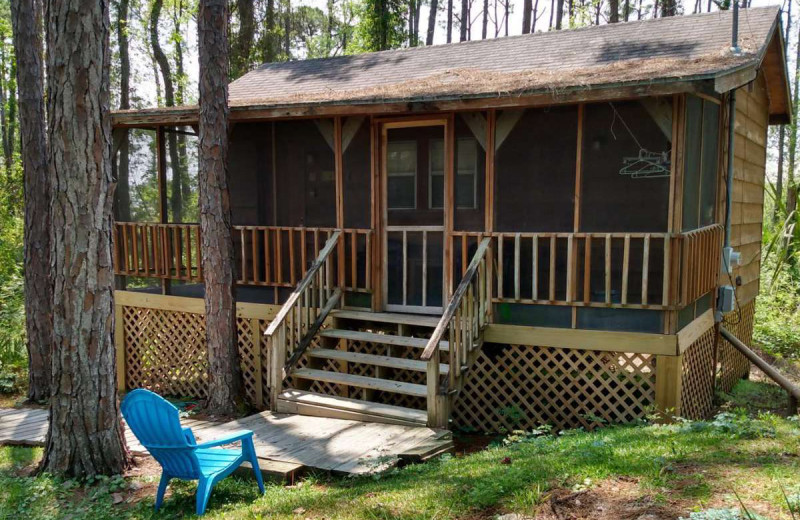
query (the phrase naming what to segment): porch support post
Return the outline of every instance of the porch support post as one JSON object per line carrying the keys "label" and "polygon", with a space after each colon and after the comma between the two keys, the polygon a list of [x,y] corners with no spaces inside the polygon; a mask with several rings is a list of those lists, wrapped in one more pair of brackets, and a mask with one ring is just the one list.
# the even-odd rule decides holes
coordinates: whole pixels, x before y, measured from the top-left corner
{"label": "porch support post", "polygon": [[656,409],[659,415],[659,422],[671,422],[673,417],[679,416],[681,412],[682,377],[683,367],[683,354],[675,356],[660,355],[656,356],[656,378],[655,382],[656,400]]}
{"label": "porch support post", "polygon": [[454,206],[455,202],[454,191],[454,165],[455,143],[455,125],[454,116],[451,112],[447,119],[445,127],[445,189],[444,212],[444,226],[445,230],[443,243],[444,247],[444,264],[445,288],[446,296],[448,301],[454,290],[453,253],[452,234],[454,227]]}
{"label": "porch support post", "polygon": [[[335,116],[334,121],[335,190],[336,192],[336,226],[339,230],[344,228],[343,197],[343,171],[342,148],[342,124],[340,116]],[[346,273],[345,242],[346,236],[343,232],[337,246],[337,276],[338,286],[343,289],[346,285],[345,280]]]}
{"label": "porch support post", "polygon": [[[496,109],[489,109],[487,116],[486,157],[485,174],[485,231],[488,235],[494,231],[495,203],[495,157],[496,147],[495,143],[496,127]],[[490,247],[486,257],[486,275],[491,279],[487,285],[488,318],[490,323],[493,321],[493,312],[492,295],[493,287],[492,278],[493,268],[492,264],[494,256],[493,249],[493,243],[490,243]]]}
{"label": "porch support post", "polygon": [[126,391],[126,372],[124,318],[124,310],[123,306],[115,302],[115,322],[114,341],[115,345],[117,388],[118,392],[122,393]]}
{"label": "porch support post", "polygon": [[[166,168],[166,152],[165,131],[163,126],[158,126],[156,132],[157,178],[158,183],[159,205],[159,212],[160,222],[164,224],[168,223],[167,187]],[[161,282],[162,286],[162,294],[166,295],[170,293],[170,280],[167,278],[162,278]],[[164,253],[164,258],[172,258],[171,244],[171,240],[167,239],[163,242],[167,249]],[[168,267],[168,263],[166,275],[169,276]],[[163,229],[163,233],[167,232]]]}

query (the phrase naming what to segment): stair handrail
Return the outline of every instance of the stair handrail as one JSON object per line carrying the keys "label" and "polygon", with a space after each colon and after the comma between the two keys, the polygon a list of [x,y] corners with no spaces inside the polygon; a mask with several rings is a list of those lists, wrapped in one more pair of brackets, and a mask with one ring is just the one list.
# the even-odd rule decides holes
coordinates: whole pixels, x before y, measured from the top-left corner
{"label": "stair handrail", "polygon": [[297,362],[308,347],[329,314],[341,301],[342,290],[334,280],[335,268],[332,255],[341,237],[341,230],[336,230],[331,235],[301,280],[265,330],[270,360],[269,381],[272,409],[276,409],[278,395],[281,393],[283,382],[292,366]]}
{"label": "stair handrail", "polygon": [[[448,404],[447,395],[449,389],[457,392],[462,381],[462,367],[468,366],[477,350],[482,346],[482,331],[488,323],[491,305],[491,282],[487,272],[487,253],[492,241],[492,237],[484,237],[479,244],[472,258],[421,356],[421,360],[428,362],[427,378],[428,392],[428,422],[430,427],[445,427],[449,413],[446,408]],[[444,335],[449,329],[449,378],[441,385],[439,374],[440,370],[439,359],[440,346]]]}

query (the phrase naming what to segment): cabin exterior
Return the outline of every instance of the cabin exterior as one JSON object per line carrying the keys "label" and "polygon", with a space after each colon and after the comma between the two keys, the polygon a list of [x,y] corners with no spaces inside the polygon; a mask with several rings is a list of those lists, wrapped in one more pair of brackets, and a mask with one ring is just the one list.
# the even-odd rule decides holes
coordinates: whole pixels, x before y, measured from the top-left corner
{"label": "cabin exterior", "polygon": [[[731,15],[725,12],[328,59],[265,65],[232,83],[229,173],[237,273],[239,343],[248,401],[256,408],[372,421],[496,431],[549,423],[559,428],[635,421],[654,410],[696,419],[709,413],[715,388],[727,390],[750,370],[747,360],[719,337],[715,320],[720,285],[735,287],[734,311],[720,315],[724,326],[745,342],[751,341],[755,298],[758,293],[768,125],[789,121],[789,98],[778,8],[743,9],[739,53],[730,52]],[[205,397],[207,374],[202,272],[196,192],[196,106],[114,113],[115,152],[129,159],[117,162],[115,244],[118,374],[122,391],[145,386],[166,394]],[[722,262],[727,223],[730,246],[742,255],[729,272]],[[731,200],[726,200],[728,163],[733,156]]]}

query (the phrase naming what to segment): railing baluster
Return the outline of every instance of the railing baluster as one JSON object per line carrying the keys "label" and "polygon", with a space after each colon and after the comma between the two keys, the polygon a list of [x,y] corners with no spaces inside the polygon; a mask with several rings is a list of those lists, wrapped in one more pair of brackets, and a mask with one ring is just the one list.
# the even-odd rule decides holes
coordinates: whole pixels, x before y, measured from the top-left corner
{"label": "railing baluster", "polygon": [[538,243],[538,234],[534,234],[532,238],[532,300],[535,301],[539,300],[538,293],[539,264],[538,257],[539,250]]}
{"label": "railing baluster", "polygon": [[407,305],[407,279],[408,281],[407,272],[407,231],[403,229],[402,234],[402,271],[403,279],[402,286],[402,299],[403,305]]}
{"label": "railing baluster", "polygon": [[427,243],[427,230],[423,229],[422,254],[422,305],[424,308],[427,304],[427,256],[428,252]]}
{"label": "railing baluster", "polygon": [[642,279],[641,304],[646,306],[648,302],[648,291],[649,269],[650,243],[650,234],[646,234],[644,238],[643,247]]}
{"label": "railing baluster", "polygon": [[621,300],[622,305],[626,305],[628,301],[629,266],[630,264],[630,243],[631,239],[630,234],[626,234],[624,238],[623,255],[622,277]]}
{"label": "railing baluster", "polygon": [[497,268],[498,278],[497,289],[498,298],[503,299],[504,290],[503,289],[504,282],[503,277],[504,268],[503,250],[504,234],[499,234],[497,238],[498,246],[497,251],[498,249],[497,256],[498,260],[496,264]]}
{"label": "railing baluster", "polygon": [[670,235],[665,235],[663,242],[663,267],[662,290],[662,305],[665,307],[669,305],[670,298],[669,297],[669,291],[671,274],[670,270],[671,262],[670,263],[671,255],[671,240]]}
{"label": "railing baluster", "polygon": [[611,246],[612,242],[611,233],[606,234],[605,241],[605,302],[607,304],[612,304],[611,285]]}
{"label": "railing baluster", "polygon": [[514,292],[515,300],[520,301],[520,290],[521,286],[520,273],[521,240],[520,233],[516,233],[514,237]]}
{"label": "railing baluster", "polygon": [[550,247],[549,270],[549,301],[554,302],[556,298],[556,258],[557,250],[556,235],[552,234],[550,236]]}
{"label": "railing baluster", "polygon": [[586,305],[591,301],[591,269],[592,247],[592,235],[586,235],[584,242],[584,257],[583,290],[583,300]]}

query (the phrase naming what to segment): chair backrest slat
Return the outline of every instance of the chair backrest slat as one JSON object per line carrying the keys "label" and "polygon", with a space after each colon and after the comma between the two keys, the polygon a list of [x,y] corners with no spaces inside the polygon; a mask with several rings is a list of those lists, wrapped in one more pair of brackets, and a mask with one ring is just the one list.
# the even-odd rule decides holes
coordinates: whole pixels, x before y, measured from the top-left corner
{"label": "chair backrest slat", "polygon": [[146,389],[136,389],[127,395],[121,405],[121,410],[126,423],[140,442],[162,466],[166,472],[174,477],[193,479],[200,478],[200,468],[195,452],[196,447],[188,442],[180,423],[178,409],[160,396]]}

